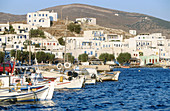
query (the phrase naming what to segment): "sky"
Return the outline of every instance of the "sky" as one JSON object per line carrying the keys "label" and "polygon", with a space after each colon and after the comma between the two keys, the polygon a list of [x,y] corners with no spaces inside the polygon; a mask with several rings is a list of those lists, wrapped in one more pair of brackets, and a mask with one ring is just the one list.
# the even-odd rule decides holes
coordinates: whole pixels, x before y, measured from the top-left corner
{"label": "sky", "polygon": [[106,8],[112,9],[129,12],[133,12],[138,13],[145,14],[159,18],[169,21],[170,21],[170,0],[0,0],[0,12],[8,13],[13,14],[19,15],[26,14],[29,12],[33,12],[46,8],[61,5],[65,5],[69,4],[78,3],[92,5],[101,7]]}

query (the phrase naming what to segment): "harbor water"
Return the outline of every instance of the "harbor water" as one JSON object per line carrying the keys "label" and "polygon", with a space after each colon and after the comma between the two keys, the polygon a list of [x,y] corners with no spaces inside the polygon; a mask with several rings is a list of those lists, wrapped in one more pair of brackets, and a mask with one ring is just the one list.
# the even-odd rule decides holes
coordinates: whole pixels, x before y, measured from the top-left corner
{"label": "harbor water", "polygon": [[121,71],[118,81],[108,81],[100,83],[99,81],[96,85],[87,85],[83,88],[79,90],[57,90],[54,92],[53,99],[49,101],[34,102],[28,103],[16,103],[12,104],[6,103],[1,103],[0,106],[0,110],[18,110],[16,111],[23,110],[55,110],[59,111],[72,110],[92,110],[90,111],[99,110],[108,111],[108,110],[112,111],[113,110],[123,111],[130,110],[128,111],[139,110],[149,110],[170,111],[170,69],[156,68],[135,68],[123,69],[125,68],[119,69],[117,68],[113,70],[116,71]]}

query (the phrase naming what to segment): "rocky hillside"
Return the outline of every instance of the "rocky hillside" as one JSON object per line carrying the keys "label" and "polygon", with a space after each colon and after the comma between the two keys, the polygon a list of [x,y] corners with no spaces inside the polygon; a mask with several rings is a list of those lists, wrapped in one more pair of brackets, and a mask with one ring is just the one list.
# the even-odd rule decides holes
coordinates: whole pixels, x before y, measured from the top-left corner
{"label": "rocky hillside", "polygon": [[[94,25],[82,24],[81,26],[81,30],[80,34],[77,34],[73,32],[70,32],[68,29],[66,33],[66,21],[64,20],[58,20],[57,22],[53,22],[53,25],[50,27],[49,28],[45,28],[41,27],[40,29],[45,31],[51,34],[57,38],[64,37],[64,36],[71,37],[83,37],[83,31],[90,30],[103,30],[107,33],[119,34],[123,34],[124,36],[124,38],[128,38],[133,36],[132,35],[120,29],[115,29],[103,27],[98,25]],[[73,21],[68,21],[67,25],[72,22]]]}
{"label": "rocky hillside", "polygon": [[16,15],[4,13],[0,12],[0,23],[14,22],[22,21],[26,21],[26,15]]}
{"label": "rocky hillside", "polygon": [[[137,30],[138,33],[150,33],[159,32],[166,36],[170,39],[170,22],[150,16],[142,14],[125,12],[116,10],[109,9],[93,6],[81,4],[71,4],[69,5],[64,5],[52,7],[44,9],[42,10],[46,10],[50,11],[53,10],[58,13],[58,15],[59,19],[63,19],[67,17],[71,20],[73,21],[77,18],[82,17],[92,17],[97,18],[97,24],[103,27],[111,28],[116,29],[121,29],[127,31],[131,29],[133,29]],[[22,21],[26,20],[25,16],[23,15],[15,15],[0,13],[0,22],[15,21]],[[61,15],[61,11],[62,13],[62,18]]]}
{"label": "rocky hillside", "polygon": [[44,9],[42,10],[46,10],[50,11],[53,10],[57,12],[58,12],[59,17],[61,20],[61,11],[62,13],[62,19],[69,17],[69,20],[73,20],[73,22],[76,18],[83,17],[92,17],[97,18],[97,24],[101,26],[116,29],[121,29],[127,31],[131,29],[136,29],[138,33],[149,33],[160,32],[167,36],[167,38],[170,38],[170,22],[160,19],[150,16],[142,14],[125,12],[116,10],[109,9],[93,6],[81,4],[71,4],[69,5],[65,5],[52,7]]}

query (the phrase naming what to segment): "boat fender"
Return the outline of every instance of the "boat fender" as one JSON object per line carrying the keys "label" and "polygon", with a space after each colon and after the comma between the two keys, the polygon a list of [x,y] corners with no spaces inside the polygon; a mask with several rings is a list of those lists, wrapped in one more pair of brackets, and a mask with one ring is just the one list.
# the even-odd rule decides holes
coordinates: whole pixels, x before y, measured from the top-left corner
{"label": "boat fender", "polygon": [[64,66],[60,63],[57,64],[57,69],[61,70],[63,67]]}
{"label": "boat fender", "polygon": [[21,83],[19,82],[15,85],[17,86],[16,90],[19,91],[21,91]]}
{"label": "boat fender", "polygon": [[71,63],[66,62],[65,64],[64,62],[64,67],[66,68],[70,68],[71,67]]}
{"label": "boat fender", "polygon": [[94,75],[93,73],[91,76],[92,79],[95,79],[96,77],[95,73]]}
{"label": "boat fender", "polygon": [[60,82],[63,82],[63,76],[60,76]]}

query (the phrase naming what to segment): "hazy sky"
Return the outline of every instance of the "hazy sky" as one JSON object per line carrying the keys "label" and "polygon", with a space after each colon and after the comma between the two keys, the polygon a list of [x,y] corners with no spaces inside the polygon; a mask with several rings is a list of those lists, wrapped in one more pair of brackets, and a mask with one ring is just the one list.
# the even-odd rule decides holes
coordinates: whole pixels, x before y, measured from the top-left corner
{"label": "hazy sky", "polygon": [[165,20],[170,21],[170,0],[0,0],[0,12],[2,12],[14,14],[25,14],[29,12],[33,12],[42,9],[55,6],[62,5],[70,4],[75,3],[87,4],[107,8],[119,10],[121,11],[132,12],[140,13],[149,15],[160,18]]}

